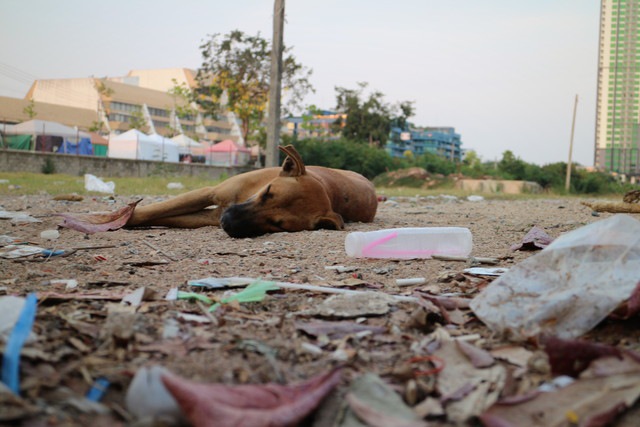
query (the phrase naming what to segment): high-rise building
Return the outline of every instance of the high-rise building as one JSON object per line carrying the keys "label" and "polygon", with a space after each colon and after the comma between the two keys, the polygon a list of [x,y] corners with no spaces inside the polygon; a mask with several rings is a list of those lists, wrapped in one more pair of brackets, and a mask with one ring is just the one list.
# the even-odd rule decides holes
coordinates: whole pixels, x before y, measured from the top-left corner
{"label": "high-rise building", "polygon": [[595,150],[595,166],[600,170],[632,175],[640,175],[640,112],[639,108],[640,94],[640,0],[601,0],[600,35]]}

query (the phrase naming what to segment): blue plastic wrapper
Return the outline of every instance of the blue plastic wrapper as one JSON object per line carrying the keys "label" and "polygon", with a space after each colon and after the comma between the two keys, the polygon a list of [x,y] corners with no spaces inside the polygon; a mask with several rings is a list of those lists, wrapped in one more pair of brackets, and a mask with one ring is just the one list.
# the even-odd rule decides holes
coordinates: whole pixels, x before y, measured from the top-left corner
{"label": "blue plastic wrapper", "polygon": [[35,293],[30,293],[26,298],[25,304],[19,317],[8,339],[3,357],[2,372],[2,382],[12,391],[16,394],[19,394],[19,378],[20,356],[22,348],[32,329],[35,318],[37,307],[37,297]]}

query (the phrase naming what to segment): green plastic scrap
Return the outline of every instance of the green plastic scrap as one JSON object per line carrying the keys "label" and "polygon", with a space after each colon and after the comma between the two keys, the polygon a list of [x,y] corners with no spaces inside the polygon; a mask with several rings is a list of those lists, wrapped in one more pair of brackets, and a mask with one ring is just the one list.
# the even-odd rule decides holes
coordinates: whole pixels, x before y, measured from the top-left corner
{"label": "green plastic scrap", "polygon": [[177,299],[195,299],[200,301],[208,305],[210,305],[214,302],[212,300],[204,295],[196,293],[190,292],[188,292],[178,291],[178,294]]}
{"label": "green plastic scrap", "polygon": [[268,291],[281,289],[273,282],[259,280],[252,283],[240,292],[227,298],[223,299],[218,303],[213,304],[209,309],[210,312],[214,312],[221,304],[229,303],[233,301],[237,301],[241,303],[252,302],[259,302],[264,299]]}

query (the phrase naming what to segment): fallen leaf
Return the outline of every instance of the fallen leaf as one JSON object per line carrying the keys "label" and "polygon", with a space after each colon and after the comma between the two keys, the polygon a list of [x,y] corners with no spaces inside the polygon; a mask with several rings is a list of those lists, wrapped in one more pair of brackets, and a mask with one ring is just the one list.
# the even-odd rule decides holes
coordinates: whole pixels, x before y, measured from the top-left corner
{"label": "fallen leaf", "polygon": [[553,392],[540,393],[520,404],[498,402],[479,417],[485,427],[501,427],[525,425],[529,426],[552,427],[564,427],[570,425],[597,427],[609,425],[622,412],[633,405],[640,396],[640,365],[635,361],[635,371],[629,371],[629,360],[621,360],[610,357],[608,363],[612,365],[617,364],[623,365],[627,373],[593,378],[581,378],[565,387]]}
{"label": "fallen leaf", "polygon": [[366,331],[369,331],[373,334],[382,333],[386,331],[387,327],[377,326],[370,326],[354,322],[344,321],[316,321],[304,322],[296,322],[295,325],[296,329],[301,330],[307,334],[313,336],[318,336],[325,335],[333,339],[341,338],[345,336],[355,334]]}
{"label": "fallen leaf", "polygon": [[140,199],[114,212],[108,213],[76,214],[70,213],[56,214],[64,218],[60,226],[68,228],[88,234],[92,234],[98,232],[112,231],[122,228],[127,222],[133,213],[137,204],[143,199]]}
{"label": "fallen leaf", "polygon": [[425,427],[428,425],[423,421],[402,419],[389,415],[373,406],[365,403],[352,393],[348,393],[346,399],[354,413],[363,421],[365,421],[367,426],[372,427],[386,427],[390,426],[399,427]]}
{"label": "fallen leaf", "polygon": [[588,342],[589,341],[563,339],[555,337],[545,337],[541,339],[541,343],[548,356],[553,375],[568,375],[573,377],[577,376],[590,365],[592,361],[605,356],[611,356],[622,357],[623,351],[615,347],[604,344]]}
{"label": "fallen leaf", "polygon": [[295,426],[315,409],[329,392],[339,383],[342,369],[338,368],[295,385],[266,384],[262,385],[245,385],[204,384],[181,378],[175,375],[164,375],[161,380],[169,392],[176,400],[187,419],[196,427],[232,426],[243,427],[279,427]]}
{"label": "fallen leaf", "polygon": [[524,250],[538,250],[543,249],[551,243],[554,239],[549,236],[542,228],[535,226],[530,229],[530,230],[524,237],[520,243],[511,246],[511,251]]}

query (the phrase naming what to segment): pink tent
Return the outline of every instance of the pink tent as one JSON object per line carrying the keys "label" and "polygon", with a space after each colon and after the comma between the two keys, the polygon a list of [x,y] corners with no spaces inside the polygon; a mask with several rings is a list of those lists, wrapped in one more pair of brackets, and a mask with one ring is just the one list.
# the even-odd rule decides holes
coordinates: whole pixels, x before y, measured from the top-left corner
{"label": "pink tent", "polygon": [[231,140],[225,140],[211,146],[206,150],[207,154],[207,164],[225,166],[242,166],[248,164],[251,154],[251,150],[238,144]]}

